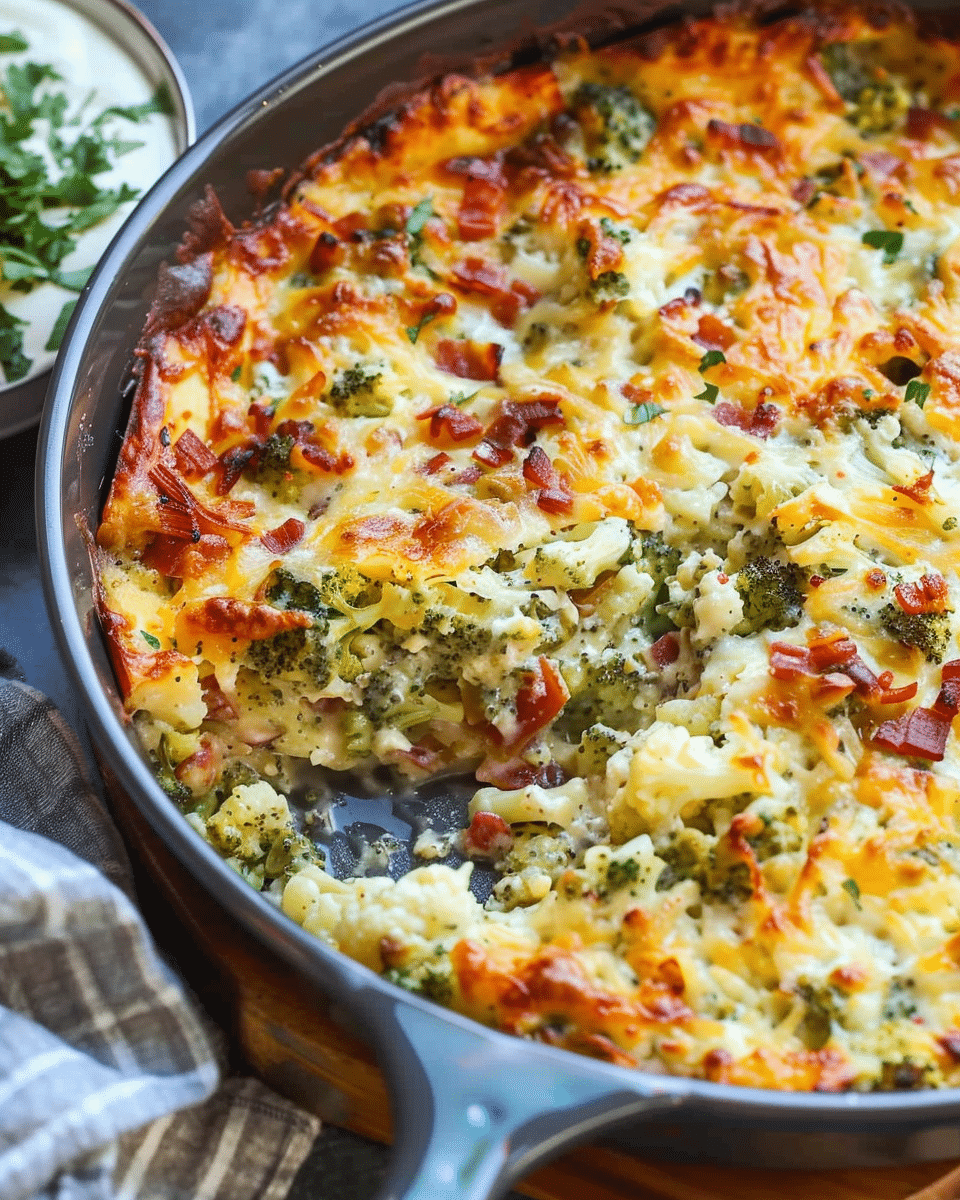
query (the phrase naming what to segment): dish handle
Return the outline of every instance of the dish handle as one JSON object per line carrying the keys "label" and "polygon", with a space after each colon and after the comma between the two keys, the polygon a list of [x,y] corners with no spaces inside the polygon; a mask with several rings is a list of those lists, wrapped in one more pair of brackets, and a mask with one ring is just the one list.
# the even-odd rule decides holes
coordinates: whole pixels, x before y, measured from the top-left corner
{"label": "dish handle", "polygon": [[410,1003],[381,1004],[373,1019],[381,1028],[379,1041],[392,1091],[394,1119],[393,1154],[389,1176],[376,1200],[494,1200],[538,1164],[615,1123],[663,1111],[681,1103],[683,1097],[642,1077],[624,1084],[623,1072],[598,1061],[513,1038],[457,1018],[444,1019]]}

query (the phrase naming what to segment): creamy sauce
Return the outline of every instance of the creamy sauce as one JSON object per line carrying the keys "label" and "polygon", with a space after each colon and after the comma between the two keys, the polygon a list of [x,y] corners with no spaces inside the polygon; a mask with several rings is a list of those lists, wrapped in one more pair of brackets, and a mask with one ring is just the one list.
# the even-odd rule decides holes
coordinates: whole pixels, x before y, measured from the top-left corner
{"label": "creamy sauce", "polygon": [[[141,105],[153,96],[162,79],[149,77],[123,46],[87,18],[56,0],[0,0],[0,32],[21,32],[30,45],[25,52],[0,55],[0,69],[12,63],[50,63],[63,79],[42,84],[41,89],[66,93],[72,114],[82,106],[89,121],[108,106]],[[118,118],[107,129],[125,141],[143,142],[142,146],[117,158],[113,167],[94,178],[100,188],[116,188],[125,183],[137,189],[141,197],[178,155],[180,149],[174,120],[163,114],[153,114],[139,124]],[[0,282],[0,303],[13,315],[28,323],[23,329],[23,352],[33,362],[26,377],[8,386],[16,386],[50,368],[56,353],[44,348],[62,306],[76,294],[54,284],[37,285],[29,294],[16,293]],[[68,273],[95,264],[136,204],[131,200],[94,227],[77,235],[77,248],[63,260],[61,270]],[[30,149],[43,154],[47,130],[45,121],[36,123],[40,133],[24,144]],[[57,220],[57,210],[50,210],[43,219],[52,225]]]}

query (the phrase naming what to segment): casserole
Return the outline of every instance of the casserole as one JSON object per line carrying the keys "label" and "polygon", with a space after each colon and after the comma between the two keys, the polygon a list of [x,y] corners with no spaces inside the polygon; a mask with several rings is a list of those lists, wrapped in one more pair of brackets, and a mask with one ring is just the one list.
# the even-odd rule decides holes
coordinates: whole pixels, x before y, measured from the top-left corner
{"label": "casserole", "polygon": [[[49,578],[50,592],[68,641],[79,656],[73,663],[88,680],[98,736],[103,737],[108,727],[117,734],[116,717],[92,680],[93,662],[86,647],[80,646],[81,628],[70,610],[76,599],[88,607],[90,598],[82,595],[87,574],[82,541],[64,519],[64,508],[72,506],[89,515],[94,499],[88,490],[82,498],[76,489],[85,481],[87,488],[98,487],[103,470],[108,466],[100,438],[108,435],[118,405],[108,417],[98,405],[87,408],[90,387],[103,388],[112,381],[102,373],[102,356],[96,364],[85,358],[76,340],[71,340],[60,377],[65,381],[62,402],[49,419],[44,440],[44,512],[49,521],[44,548],[56,564]],[[688,1112],[710,1113],[716,1111],[716,1101],[736,1096],[734,1112],[757,1119],[767,1105],[766,1116],[789,1113],[794,1121],[802,1124],[818,1112],[836,1127],[903,1118],[910,1112],[923,1113],[919,1121],[949,1112],[952,1101],[950,1092],[933,1096],[887,1097],[761,1097],[747,1089],[737,1093],[718,1085],[713,1087],[647,1077],[632,1079],[599,1064],[584,1062],[570,1068],[572,1074],[566,1079],[558,1079],[559,1094],[568,1097],[564,1107],[574,1107],[574,1097],[579,1095],[585,1121],[596,1120],[603,1106],[622,1111],[643,1106],[638,1091],[650,1102],[677,1102],[681,1096],[689,1098]],[[177,220],[181,220],[197,177],[188,173],[194,155],[164,180],[145,207],[152,214],[131,226],[129,246],[140,243],[134,266],[114,290],[111,341],[121,332],[128,338],[136,333],[144,310],[130,303],[150,266],[154,265],[165,237],[167,249],[178,236]],[[387,1010],[408,1031],[434,1019],[416,1002],[399,1003],[395,992],[384,984],[361,986],[364,973],[315,947],[311,950],[289,933],[281,940],[287,954],[293,955],[303,968],[307,961],[333,968],[329,986],[345,995],[360,987],[353,999],[363,1013],[376,1022],[383,1019]],[[263,165],[250,157],[250,144],[243,145],[241,112],[219,129],[221,157],[203,163],[207,175],[229,203],[237,203],[239,187],[229,185],[230,167],[225,160],[231,153],[242,166]],[[127,785],[134,779],[152,795],[156,806],[158,793],[147,784],[143,760],[126,741],[112,741],[111,758],[124,774]],[[457,1030],[455,1037],[464,1046],[473,1039],[497,1048],[495,1063],[506,1064],[508,1051],[494,1036],[449,1017],[441,1019],[444,1027]],[[65,433],[70,424],[88,453],[92,445],[101,445],[99,459],[70,456],[64,506],[56,481],[65,462]],[[175,840],[178,851],[195,868],[203,861],[209,871],[212,864],[203,857],[204,851],[173,831],[166,814],[161,816],[159,811],[153,815],[159,820],[166,836]],[[519,1052],[544,1070],[566,1072],[566,1060],[545,1048],[525,1046]],[[254,912],[263,917],[263,910],[248,908],[249,901],[238,896],[232,879],[223,895],[229,906],[265,931],[264,921],[255,919]],[[282,114],[293,124],[310,75],[309,70],[292,89]],[[445,36],[452,38],[468,10],[460,7],[443,12]],[[389,1038],[383,1048],[386,1055],[396,1055],[403,1074],[410,1075],[402,1040]],[[496,1104],[489,1104],[486,1112],[467,1113],[477,1129],[488,1130]],[[103,309],[87,329],[95,344],[105,334]],[[446,1104],[437,1103],[438,1124],[450,1121],[456,1127],[452,1110]],[[122,351],[115,343],[112,382],[119,382]],[[499,1101],[510,1108],[509,1070],[501,1069],[501,1082],[508,1091]],[[59,530],[69,530],[70,549],[59,546]],[[423,1069],[439,1078],[448,1074],[430,1062]],[[415,14],[406,28],[407,34],[423,26]],[[263,136],[270,125],[262,116],[255,131]],[[525,1126],[528,1113],[514,1112],[514,1121]],[[497,10],[509,24],[508,6]],[[71,371],[79,371],[76,380],[69,383]],[[71,579],[78,589],[70,598]],[[74,392],[74,406],[71,411],[69,392]],[[105,664],[101,654],[98,665],[102,671]],[[363,65],[373,71],[370,58]],[[211,877],[223,881],[222,872]],[[536,1127],[536,1122],[528,1126],[528,1134]],[[524,1099],[513,1094],[513,1103]],[[548,1132],[541,1122],[540,1133]],[[513,1143],[523,1145],[523,1137]]]}

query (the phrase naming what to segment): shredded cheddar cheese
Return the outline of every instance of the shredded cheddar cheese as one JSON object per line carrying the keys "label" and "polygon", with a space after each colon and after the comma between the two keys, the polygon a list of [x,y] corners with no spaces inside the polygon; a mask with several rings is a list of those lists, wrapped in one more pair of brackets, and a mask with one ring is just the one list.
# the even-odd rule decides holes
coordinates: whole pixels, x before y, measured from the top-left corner
{"label": "shredded cheddar cheese", "polygon": [[[550,61],[492,77],[440,79],[387,118],[311,160],[265,217],[234,229],[210,194],[163,285],[140,346],[139,390],[97,539],[98,606],[122,691],[163,784],[201,834],[310,932],[390,978],[504,1030],[650,1070],[778,1089],[902,1089],[960,1084],[960,586],[960,48],[899,16],[874,25],[850,8],[821,8],[762,25],[740,14],[704,19],[597,52],[569,47]],[[387,766],[410,780],[469,770],[478,781],[467,830],[422,834],[413,850],[426,862],[403,876],[334,877],[286,798],[302,765],[348,772]],[[499,880],[483,905],[470,892],[471,863],[444,862],[452,854],[497,863]]]}

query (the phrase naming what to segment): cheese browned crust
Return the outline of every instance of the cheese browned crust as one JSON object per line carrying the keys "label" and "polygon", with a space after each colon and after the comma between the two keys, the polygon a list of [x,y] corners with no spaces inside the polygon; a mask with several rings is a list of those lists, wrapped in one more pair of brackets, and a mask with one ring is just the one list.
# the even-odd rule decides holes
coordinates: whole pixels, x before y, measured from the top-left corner
{"label": "cheese browned crust", "polygon": [[[165,785],[203,835],[304,927],[390,978],[500,1028],[647,1069],[781,1089],[915,1088],[960,1083],[960,758],[953,720],[960,704],[960,53],[954,42],[919,34],[909,18],[825,8],[762,26],[741,15],[702,20],[596,53],[574,46],[550,62],[490,78],[445,77],[367,132],[312,160],[270,217],[235,230],[208,196],[143,334],[139,392],[98,537],[99,607],[124,695]],[[386,764],[410,778],[474,769],[479,786],[459,851],[496,860],[502,877],[484,906],[469,891],[470,864],[448,866],[449,839],[426,833],[416,847],[429,862],[401,877],[334,879],[286,801],[297,760],[344,771]]]}

